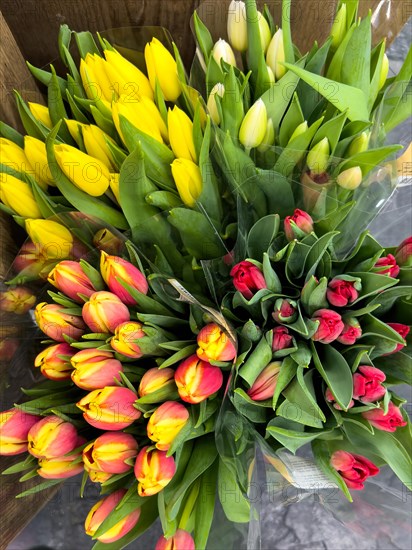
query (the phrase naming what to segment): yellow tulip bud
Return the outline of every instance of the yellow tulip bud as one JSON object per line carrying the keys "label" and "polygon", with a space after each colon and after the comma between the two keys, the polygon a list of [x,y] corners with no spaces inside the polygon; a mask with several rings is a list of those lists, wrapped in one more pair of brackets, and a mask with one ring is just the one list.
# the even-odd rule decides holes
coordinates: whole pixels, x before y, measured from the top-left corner
{"label": "yellow tulip bud", "polygon": [[239,133],[239,139],[246,149],[257,147],[261,144],[266,134],[267,126],[267,113],[265,105],[262,99],[258,99],[246,114],[242,122]]}
{"label": "yellow tulip bud", "polygon": [[178,192],[184,204],[189,207],[194,207],[197,199],[198,199],[202,191],[203,184],[202,183],[202,178],[199,167],[193,162],[187,159],[175,159],[171,165],[172,173]]}
{"label": "yellow tulip bud", "polygon": [[308,125],[307,121],[304,121],[304,122],[298,125],[293,132],[290,138],[288,143],[289,143],[300,135],[307,131],[308,127]]}
{"label": "yellow tulip bud", "polygon": [[181,86],[178,75],[176,62],[172,55],[158,39],[154,38],[151,42],[146,45],[144,54],[150,83],[154,91],[157,78],[165,100],[175,102],[181,93]]}
{"label": "yellow tulip bud", "polygon": [[112,110],[113,120],[119,135],[123,138],[120,126],[120,114],[137,128],[163,144],[163,136],[166,140],[168,136],[167,128],[155,103],[144,96],[141,96],[140,100],[130,102],[126,96],[121,96],[118,101],[112,103]]}
{"label": "yellow tulip bud", "polygon": [[382,59],[382,63],[381,70],[379,84],[379,90],[383,87],[386,81],[388,75],[389,69],[389,60],[385,52]]}
{"label": "yellow tulip bud", "polygon": [[85,124],[73,119],[65,119],[65,122],[71,136],[78,145],[80,144],[81,130],[81,128],[86,125]]}
{"label": "yellow tulip bud", "polygon": [[60,168],[69,180],[80,189],[92,196],[100,196],[104,194],[109,186],[110,173],[105,164],[96,158],[92,157],[73,147],[65,144],[56,144],[54,149],[56,160]]}
{"label": "yellow tulip bud", "polygon": [[307,158],[307,165],[312,174],[321,174],[325,172],[327,168],[330,154],[330,150],[329,143],[328,139],[325,137],[314,146],[309,152]]}
{"label": "yellow tulip bud", "polygon": [[26,183],[9,174],[3,173],[0,179],[0,198],[1,202],[14,211],[16,214],[25,218],[41,218],[42,216],[41,212],[37,204],[30,186]]}
{"label": "yellow tulip bud", "polygon": [[47,153],[45,144],[41,141],[31,136],[26,135],[24,138],[24,151],[29,161],[31,166],[35,173],[35,177],[40,186],[46,190],[48,185],[55,186],[55,184],[48,165]]}
{"label": "yellow tulip bud", "polygon": [[176,106],[172,109],[168,109],[168,118],[169,138],[171,147],[176,157],[183,158],[197,162],[197,156],[193,139],[193,123],[186,113]]}
{"label": "yellow tulip bud", "polygon": [[360,167],[356,166],[343,171],[338,175],[337,180],[338,185],[345,189],[350,190],[355,190],[361,184],[362,180],[362,172]]}
{"label": "yellow tulip bud", "polygon": [[[125,94],[129,96],[134,95],[139,96],[144,95],[153,101],[154,95],[149,80],[143,72],[138,69],[135,65],[122,56],[119,52],[110,50],[105,50],[104,53],[107,63],[106,68],[106,74],[117,74],[119,81],[119,95]],[[111,69],[114,69],[115,73],[111,73]]]}
{"label": "yellow tulip bud", "polygon": [[120,204],[120,193],[119,188],[120,178],[120,174],[116,173],[111,173],[110,176],[110,188],[119,204]]}
{"label": "yellow tulip bud", "polygon": [[284,46],[283,39],[283,31],[279,28],[275,33],[268,47],[266,57],[266,62],[271,68],[277,81],[286,73],[286,69],[282,64],[285,60]]}
{"label": "yellow tulip bud", "polygon": [[108,143],[116,144],[105,132],[95,125],[84,125],[82,128],[82,134],[86,150],[88,154],[104,163],[110,171],[114,168],[113,159]]}
{"label": "yellow tulip bud", "polygon": [[270,66],[268,65],[266,65],[268,75],[269,79],[269,84],[270,86],[274,84],[275,84],[276,78],[275,80],[275,76]]}
{"label": "yellow tulip bud", "polygon": [[51,220],[29,219],[25,223],[27,232],[33,242],[41,248],[41,253],[45,258],[52,259],[63,259],[69,257],[73,247],[73,237],[70,231],[65,227],[59,223]]}
{"label": "yellow tulip bud", "polygon": [[236,62],[235,55],[230,45],[223,39],[219,39],[215,44],[212,51],[212,55],[220,67],[221,60],[222,60],[232,66],[236,67]]}
{"label": "yellow tulip bud", "polygon": [[261,45],[264,54],[266,54],[268,48],[272,37],[269,25],[266,19],[262,14],[261,12],[258,12],[258,15],[259,19],[258,19],[260,35]]}
{"label": "yellow tulip bud", "polygon": [[348,149],[348,153],[345,157],[350,157],[356,154],[366,151],[368,147],[370,136],[370,131],[366,132],[363,132],[352,141]]}
{"label": "yellow tulip bud", "polygon": [[337,14],[332,26],[331,30],[330,35],[332,39],[331,44],[331,50],[334,51],[337,49],[346,33],[347,8],[345,3],[343,3]]}
{"label": "yellow tulip bud", "polygon": [[218,82],[212,89],[209,96],[207,103],[207,107],[210,115],[213,121],[216,125],[220,125],[220,118],[219,113],[217,107],[215,95],[217,95],[222,98],[224,94],[225,90],[224,84]]}
{"label": "yellow tulip bud", "polygon": [[98,55],[88,53],[85,58],[80,60],[80,73],[84,89],[88,98],[92,100],[100,99],[108,102],[112,102],[113,95],[116,90],[107,76],[105,69],[105,65],[106,61]]}
{"label": "yellow tulip bud", "polygon": [[228,9],[227,28],[227,32],[230,44],[236,50],[241,52],[246,51],[248,46],[247,23],[245,2],[241,1],[232,0]]}
{"label": "yellow tulip bud", "polygon": [[34,118],[44,124],[47,128],[51,129],[53,126],[50,116],[48,108],[46,106],[36,103],[32,102],[28,102],[28,106]]}
{"label": "yellow tulip bud", "polygon": [[10,140],[2,137],[0,137],[0,163],[5,165],[19,172],[26,172],[31,171],[32,167],[23,149],[16,144]]}
{"label": "yellow tulip bud", "polygon": [[275,131],[273,122],[271,118],[269,118],[267,122],[267,126],[265,135],[261,143],[258,147],[259,152],[264,153],[272,146],[274,145],[275,139]]}

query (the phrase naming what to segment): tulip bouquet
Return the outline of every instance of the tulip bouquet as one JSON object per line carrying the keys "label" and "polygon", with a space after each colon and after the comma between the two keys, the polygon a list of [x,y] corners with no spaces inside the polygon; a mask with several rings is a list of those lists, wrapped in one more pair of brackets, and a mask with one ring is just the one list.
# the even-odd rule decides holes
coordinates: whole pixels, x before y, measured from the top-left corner
{"label": "tulip bouquet", "polygon": [[[94,547],[120,548],[136,538],[160,516],[164,534],[156,549],[204,549],[215,520],[216,501],[229,521],[240,524],[254,517],[247,494],[259,452],[269,469],[279,471],[291,483],[295,482],[291,459],[300,448],[309,443],[316,463],[310,466],[324,487],[338,487],[351,500],[350,489],[363,489],[365,480],[386,463],[405,484],[409,484],[411,439],[408,418],[392,386],[410,383],[411,238],[386,251],[363,229],[393,190],[395,173],[389,160],[399,146],[384,145],[385,135],[408,115],[407,86],[410,76],[410,52],[399,74],[389,80],[384,41],[372,48],[370,16],[358,21],[357,2],[340,2],[328,41],[302,56],[291,40],[290,1],[284,1],[280,26],[276,27],[268,8],[259,13],[253,0],[230,2],[227,24],[228,42],[215,40],[197,12],[192,19],[198,50],[188,78],[178,50],[162,31],[144,46],[144,59],[102,34],[96,39],[88,32],[74,33],[63,24],[59,37],[60,52],[68,78],[28,65],[35,76],[47,87],[48,107],[26,102],[15,92],[26,137],[1,122],[0,208],[26,230],[29,237],[14,262],[10,289],[0,294],[0,310],[23,314],[35,305],[38,287],[21,286],[46,280],[53,288],[34,310],[35,322],[47,338],[34,363],[45,380],[25,392],[25,402],[1,414],[0,455],[29,454],[5,473],[23,472],[22,481],[38,475],[45,479],[32,492],[83,472],[82,494],[88,480],[101,485],[102,499],[89,511],[85,531],[98,541]],[[74,36],[81,64],[72,56]]]}

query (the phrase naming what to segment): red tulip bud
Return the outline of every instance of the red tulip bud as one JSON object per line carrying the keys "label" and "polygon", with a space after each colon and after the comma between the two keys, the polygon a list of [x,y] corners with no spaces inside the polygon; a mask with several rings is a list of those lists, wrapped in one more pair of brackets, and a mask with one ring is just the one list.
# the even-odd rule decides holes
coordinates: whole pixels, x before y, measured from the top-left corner
{"label": "red tulip bud", "polygon": [[382,257],[376,262],[375,267],[379,274],[386,275],[391,277],[396,278],[401,268],[397,265],[395,257],[391,254],[389,254],[385,257]]}
{"label": "red tulip bud", "polygon": [[336,307],[344,307],[354,302],[357,298],[362,287],[360,279],[343,275],[334,278],[329,282],[327,292],[327,299],[330,304]]}
{"label": "red tulip bud", "polygon": [[148,284],[144,275],[131,263],[116,256],[110,256],[103,251],[101,253],[101,263],[100,267],[103,278],[111,291],[119,297],[124,304],[131,305],[136,305],[136,301],[121,283],[122,282],[126,283],[140,292],[147,295],[148,289]]}
{"label": "red tulip bud", "polygon": [[[40,458],[38,462],[39,468],[37,471],[38,475],[46,479],[66,479],[77,475],[83,472],[84,468],[81,451],[75,452],[54,458]],[[81,446],[87,441],[83,438],[79,437],[76,444],[76,448]]]}
{"label": "red tulip bud", "polygon": [[344,327],[341,333],[337,339],[337,341],[345,345],[352,345],[360,338],[362,334],[362,330],[359,323],[356,318],[351,318],[349,319],[345,319],[344,323]]}
{"label": "red tulip bud", "polygon": [[325,344],[329,344],[338,338],[344,328],[344,324],[339,314],[331,310],[325,309],[320,309],[313,314],[312,321],[319,321],[319,325],[315,333],[312,337],[313,340]]}
{"label": "red tulip bud", "polygon": [[313,220],[310,215],[306,212],[299,209],[295,209],[293,216],[287,216],[284,221],[284,229],[287,240],[291,241],[297,238],[298,239],[302,238],[313,231]]}
{"label": "red tulip bud", "polygon": [[176,385],[174,379],[175,373],[173,369],[169,368],[159,369],[161,368],[152,368],[147,371],[143,376],[140,382],[138,392],[140,397],[146,396],[158,391],[167,387],[176,389]]}
{"label": "red tulip bud", "polygon": [[[405,340],[410,331],[410,327],[406,325],[398,323],[387,323],[390,327],[396,331]],[[405,347],[405,344],[400,344],[398,343],[393,351],[385,355],[391,355],[389,354],[395,353],[399,351]]]}
{"label": "red tulip bud", "polygon": [[352,454],[342,450],[340,450],[333,453],[331,457],[331,464],[338,472],[342,477],[349,489],[360,490],[364,488],[364,481],[370,476],[376,476],[379,472],[379,468],[376,466],[364,456]]}
{"label": "red tulip bud", "polygon": [[412,236],[407,237],[398,247],[395,252],[396,261],[399,266],[406,267],[412,267]]}
{"label": "red tulip bud", "polygon": [[28,434],[30,430],[41,418],[41,417],[26,413],[16,408],[0,412],[0,455],[15,455],[27,452],[28,448]]}
{"label": "red tulip bud", "polygon": [[134,472],[138,482],[138,494],[141,496],[151,496],[161,491],[172,479],[176,471],[176,466],[173,456],[168,457],[166,452],[160,451],[155,449],[151,450],[147,446],[142,448],[137,457],[134,468]]}
{"label": "red tulip bud", "polygon": [[275,327],[272,331],[273,334],[272,349],[274,352],[293,347],[293,336],[289,334],[289,330],[283,326],[278,326],[280,327]]}
{"label": "red tulip bud", "polygon": [[197,355],[192,355],[182,362],[178,367],[175,373],[175,380],[178,390],[180,396],[183,401],[193,404],[200,403],[219,390],[223,383],[223,378],[222,371],[217,367],[210,365],[210,363],[200,360]]}
{"label": "red tulip bud", "polygon": [[380,370],[371,366],[366,365],[358,367],[358,371],[353,376],[353,398],[363,402],[368,403],[380,400],[386,394],[386,389],[382,384],[386,379],[385,374]]}
{"label": "red tulip bud", "polygon": [[233,267],[230,273],[233,279],[234,287],[249,301],[257,291],[267,288],[267,285],[265,279],[261,270],[251,262],[247,261],[242,261]]}
{"label": "red tulip bud", "polygon": [[78,296],[81,294],[89,297],[97,291],[88,277],[86,276],[80,263],[74,261],[66,260],[57,264],[49,274],[48,281],[65,295],[77,302],[84,303],[83,299]]}
{"label": "red tulip bud", "polygon": [[130,314],[128,309],[116,295],[110,292],[101,291],[95,293],[90,296],[90,300],[84,304],[82,311],[83,319],[92,332],[99,333],[114,333],[117,326],[130,320]]}
{"label": "red tulip bud", "polygon": [[129,471],[132,467],[128,462],[137,456],[138,445],[136,440],[132,435],[121,432],[107,432],[100,436],[93,442],[86,446],[83,451],[83,459],[89,470],[95,470],[113,474],[121,474]]}
{"label": "red tulip bud", "polygon": [[191,535],[186,531],[182,529],[178,529],[173,536],[167,539],[163,536],[160,537],[156,543],[155,550],[195,550],[195,543]]}
{"label": "red tulip bud", "polygon": [[281,367],[281,362],[275,361],[266,366],[262,372],[259,375],[247,393],[252,400],[257,401],[263,401],[272,397],[273,397]]}
{"label": "red tulip bud", "polygon": [[398,427],[402,427],[407,425],[407,422],[404,420],[400,409],[391,402],[390,401],[387,413],[385,414],[383,409],[374,409],[362,413],[363,418],[364,418],[374,427],[380,430],[390,432],[395,432]]}
{"label": "red tulip bud", "polygon": [[288,299],[283,299],[281,298],[276,300],[272,316],[275,321],[279,323],[293,323],[297,318],[298,314],[297,309],[297,305],[295,301]]}

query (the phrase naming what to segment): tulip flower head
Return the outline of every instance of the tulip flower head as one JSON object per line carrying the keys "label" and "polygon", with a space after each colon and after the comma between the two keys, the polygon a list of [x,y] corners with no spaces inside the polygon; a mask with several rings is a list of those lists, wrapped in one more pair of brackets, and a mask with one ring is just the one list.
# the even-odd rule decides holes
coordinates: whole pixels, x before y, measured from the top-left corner
{"label": "tulip flower head", "polygon": [[132,435],[121,432],[107,432],[100,436],[93,442],[86,446],[83,451],[83,459],[89,470],[95,470],[113,474],[120,474],[125,473],[133,468],[130,463],[137,455],[138,445],[136,440]]}
{"label": "tulip flower head", "polygon": [[279,351],[293,347],[293,337],[290,333],[286,326],[277,326],[272,331],[273,335],[272,346],[272,351]]}
{"label": "tulip flower head", "polygon": [[266,135],[267,126],[268,120],[266,107],[262,99],[258,99],[248,111],[245,116],[240,127],[239,134],[239,139],[243,146],[248,150],[260,146]]}
{"label": "tulip flower head", "polygon": [[364,403],[370,403],[382,399],[386,392],[386,388],[382,384],[386,379],[386,375],[380,370],[374,367],[366,365],[361,365],[353,376],[353,398]]}
{"label": "tulip flower head", "polygon": [[48,163],[45,143],[34,137],[26,135],[24,138],[24,151],[26,156],[29,161],[31,166],[34,171],[36,180],[43,189],[46,190],[48,185],[55,186],[55,183],[50,171]]}
{"label": "tulip flower head", "polygon": [[102,430],[113,431],[122,430],[130,425],[141,416],[141,412],[133,406],[138,396],[128,388],[116,386],[109,386],[102,389],[95,390],[89,393],[77,403],[77,407],[83,412],[83,417],[88,423],[94,427]]}
{"label": "tulip flower head", "polygon": [[160,537],[156,543],[155,550],[195,550],[195,543],[190,533],[182,529],[178,529],[173,536],[167,539],[163,536]]}
{"label": "tulip flower head", "polygon": [[139,384],[138,393],[140,397],[151,394],[160,390],[168,388],[176,388],[174,377],[175,373],[173,369],[169,368],[159,369],[161,368],[152,368],[145,372]]}
{"label": "tulip flower head", "polygon": [[221,369],[211,365],[208,362],[200,360],[197,355],[192,355],[183,361],[178,367],[175,373],[175,380],[178,390],[180,396],[183,401],[193,404],[200,403],[219,390],[223,383],[223,377]]}
{"label": "tulip flower head", "polygon": [[284,44],[283,39],[283,31],[279,28],[275,33],[268,46],[266,56],[266,61],[267,65],[271,68],[275,77],[278,81],[286,72],[286,68],[282,64],[285,60]]}
{"label": "tulip flower head", "polygon": [[108,143],[115,145],[115,141],[96,125],[89,125],[85,124],[81,126],[81,131],[85,147],[88,155],[100,161],[106,166],[108,170],[113,171],[115,166],[112,154]]}
{"label": "tulip flower head", "polygon": [[[270,28],[268,23],[266,19],[261,12],[258,11],[258,22],[259,26],[260,38],[262,50],[265,56],[271,42],[272,36]],[[268,67],[272,73],[274,78],[273,83],[276,77],[271,67]]]}
{"label": "tulip flower head", "polygon": [[312,178],[316,178],[315,177],[325,173],[329,162],[330,150],[329,140],[325,137],[315,145],[311,149],[308,154],[307,159],[307,165],[310,171]]}
{"label": "tulip flower head", "polygon": [[377,273],[388,276],[393,278],[397,277],[400,271],[400,268],[397,263],[395,258],[391,253],[386,256],[381,258],[376,262],[375,266]]}
{"label": "tulip flower head", "polygon": [[92,332],[99,333],[114,333],[117,327],[121,324],[130,320],[130,314],[126,305],[114,293],[103,291],[99,291],[91,295],[89,301],[85,303],[82,309],[83,319]]}
{"label": "tulip flower head", "polygon": [[249,301],[257,291],[267,288],[267,285],[265,279],[261,270],[251,262],[247,261],[242,261],[233,267],[230,273],[233,279],[233,284],[237,291],[238,291]]}
{"label": "tulip flower head", "polygon": [[343,3],[338,11],[334,21],[330,32],[331,42],[331,48],[334,52],[338,48],[342,41],[346,33],[347,29],[346,27],[347,13],[346,3]]}
{"label": "tulip flower head", "polygon": [[224,84],[218,82],[212,89],[209,95],[207,103],[207,108],[212,120],[217,125],[221,124],[219,112],[216,101],[216,95],[222,98],[225,92]]}
{"label": "tulip flower head", "polygon": [[395,252],[395,258],[398,265],[402,267],[412,267],[412,236],[407,237],[398,247]]}
{"label": "tulip flower head", "polygon": [[139,341],[146,336],[145,332],[143,330],[143,324],[136,322],[126,322],[117,326],[116,328],[114,337],[110,341],[111,346],[116,352],[128,357],[137,359],[143,356],[143,352],[139,345]]}
{"label": "tulip flower head", "polygon": [[363,177],[361,168],[358,166],[352,167],[343,171],[338,175],[336,180],[339,186],[345,189],[350,190],[354,190],[359,187],[362,182]]}
{"label": "tulip flower head", "polygon": [[141,449],[137,457],[134,468],[134,472],[138,482],[138,492],[139,496],[151,496],[160,492],[172,479],[176,471],[175,461],[173,456],[168,457],[166,452],[160,451],[156,449],[149,450],[148,446]]}
{"label": "tulip flower head", "polygon": [[349,489],[360,490],[364,488],[364,482],[368,477],[377,475],[380,471],[378,467],[376,466],[364,456],[352,454],[342,450],[340,450],[333,453],[331,457],[331,464],[338,472],[342,477]]}
{"label": "tulip flower head", "polygon": [[80,263],[75,261],[65,260],[56,265],[50,273],[48,277],[48,282],[49,282],[67,296],[73,300],[80,303],[84,303],[84,299],[79,296],[82,295],[89,297],[97,290],[85,273]]}
{"label": "tulip flower head", "polygon": [[[3,137],[0,137],[0,155],[1,163],[9,167],[18,172],[30,172],[33,168],[24,150],[18,145],[12,141]],[[2,174],[2,178],[6,175]]]}
{"label": "tulip flower head", "polygon": [[120,117],[122,116],[138,129],[161,143],[169,138],[166,126],[156,105],[153,101],[144,96],[131,102],[128,96],[121,95],[117,100],[112,103],[112,111],[113,121],[119,134],[124,142],[124,137],[122,133]]}
{"label": "tulip flower head", "polygon": [[329,282],[327,292],[327,299],[330,304],[336,307],[344,307],[350,305],[357,299],[362,288],[361,280],[358,278],[343,275],[335,277]]}
{"label": "tulip flower head", "polygon": [[93,238],[93,243],[95,247],[99,250],[103,251],[110,255],[114,255],[117,256],[122,251],[123,245],[123,241],[109,230],[105,228],[103,228],[96,232]]}
{"label": "tulip flower head", "polygon": [[32,308],[36,302],[36,297],[31,290],[23,286],[17,286],[15,287],[8,287],[7,290],[0,292],[0,311],[4,311],[10,313],[14,313],[20,315],[27,313]]}
{"label": "tulip flower head", "polygon": [[37,416],[29,414],[16,408],[15,408],[0,412],[0,455],[15,455],[27,452],[28,448],[28,435],[30,430],[41,418]]}
{"label": "tulip flower head", "polygon": [[329,344],[338,338],[344,329],[344,324],[340,315],[336,311],[325,309],[320,309],[314,313],[312,320],[319,322],[318,328],[312,338],[312,340],[325,344]]}
{"label": "tulip flower head", "polygon": [[353,345],[362,335],[362,330],[359,321],[355,318],[345,318],[344,323],[344,327],[341,333],[337,339],[338,342],[345,345]]}
{"label": "tulip flower head", "polygon": [[70,423],[55,415],[51,415],[44,418],[33,425],[28,434],[28,449],[29,453],[38,458],[44,458],[48,459],[60,457],[69,453],[76,448],[78,440],[78,436],[76,428]]}
{"label": "tulip flower head", "polygon": [[310,215],[306,212],[296,208],[292,216],[287,216],[284,221],[284,229],[287,240],[291,241],[295,239],[300,239],[311,233],[313,230],[313,220]]}
{"label": "tulip flower head", "polygon": [[236,355],[236,349],[226,333],[222,330],[220,326],[215,323],[210,323],[201,329],[197,337],[197,345],[198,343],[197,356],[203,361],[209,362],[212,361],[232,361]]}
{"label": "tulip flower head", "polygon": [[120,374],[124,371],[121,362],[114,358],[113,354],[108,351],[102,351],[92,348],[80,351],[71,357],[70,361],[73,369],[71,373],[71,377],[74,383],[79,387],[86,390],[102,389],[107,386],[114,385],[117,381],[121,379]]}
{"label": "tulip flower head", "polygon": [[113,49],[114,50],[105,50],[104,53],[105,58],[108,63],[106,67],[111,67],[114,69],[117,80],[123,83],[126,83],[126,86],[123,84],[123,89],[119,89],[119,95],[133,93],[133,96],[145,96],[153,101],[154,95],[149,80],[143,72],[138,69],[134,64],[129,61],[117,51]]}
{"label": "tulip flower head", "polygon": [[153,38],[151,42],[146,45],[144,54],[150,83],[153,90],[155,90],[157,80],[162,91],[164,97],[166,101],[176,102],[181,93],[181,87],[178,74],[176,61],[170,53],[157,38]]}
{"label": "tulip flower head", "polygon": [[236,50],[242,52],[246,51],[248,46],[247,22],[246,15],[246,7],[243,1],[232,0],[228,8],[227,27],[227,32],[230,44]]}
{"label": "tulip flower head", "polygon": [[219,67],[222,59],[226,63],[235,67],[236,67],[236,62],[235,55],[230,45],[223,39],[219,39],[215,44],[212,51],[212,55]]}
{"label": "tulip flower head", "polygon": [[36,246],[36,255],[44,258],[58,260],[63,260],[69,257],[73,250],[74,239],[70,231],[60,223],[51,220],[35,219],[28,219],[25,224],[27,233]]}
{"label": "tulip flower head", "polygon": [[[80,450],[75,452],[54,458],[40,458],[38,462],[39,468],[37,471],[38,475],[46,479],[66,479],[78,475],[84,471],[84,467],[82,459],[82,454]],[[79,437],[76,444],[76,448],[82,445],[87,441],[83,438]]]}
{"label": "tulip flower head", "polygon": [[19,216],[26,218],[41,218],[42,216],[41,212],[37,204],[31,188],[29,184],[21,180],[10,174],[2,173],[0,180],[0,198],[1,202]]}
{"label": "tulip flower head", "polygon": [[76,315],[64,312],[64,308],[57,304],[49,304],[42,302],[36,306],[34,313],[37,325],[48,337],[59,342],[65,342],[65,337],[67,336],[77,341],[83,334],[86,328],[82,318]]}
{"label": "tulip flower head", "polygon": [[402,427],[407,425],[407,423],[404,419],[400,409],[393,402],[389,402],[388,410],[386,414],[382,408],[374,409],[362,413],[362,416],[376,429],[389,432],[395,432],[398,427]]}
{"label": "tulip flower head", "polygon": [[[85,530],[87,534],[93,537],[104,520],[113,512],[125,495],[127,491],[124,489],[119,489],[99,501],[90,510],[85,521]],[[112,543],[124,537],[138,522],[140,515],[140,507],[127,515],[103,534],[97,537],[97,540],[103,543]]]}
{"label": "tulip flower head", "polygon": [[198,161],[193,138],[193,124],[191,120],[185,112],[175,105],[173,109],[168,109],[168,124],[170,145],[174,153],[177,158],[183,158],[194,162],[195,163]]}
{"label": "tulip flower head", "polygon": [[171,165],[172,173],[179,195],[185,205],[191,208],[195,206],[196,202],[201,194],[203,186],[202,177],[199,166],[190,160],[183,158],[178,158],[173,161]]}
{"label": "tulip flower head", "polygon": [[247,393],[252,400],[257,401],[262,401],[273,397],[275,390],[281,367],[281,362],[276,361],[269,364],[259,375]]}
{"label": "tulip flower head", "polygon": [[279,323],[286,323],[284,324],[292,323],[297,320],[298,315],[297,304],[294,300],[280,298],[276,300],[274,307],[274,312],[271,314],[274,320]]}
{"label": "tulip flower head", "polygon": [[131,305],[136,305],[137,302],[121,283],[125,283],[142,294],[147,294],[149,288],[146,278],[139,269],[129,262],[117,256],[110,255],[103,251],[101,253],[100,268],[102,276],[109,288],[111,292],[115,294],[124,304]]}
{"label": "tulip flower head", "polygon": [[45,126],[50,129],[54,126],[53,125],[50,115],[48,107],[38,103],[32,102],[28,102],[28,106],[31,113],[37,121],[41,122]]}
{"label": "tulip flower head", "polygon": [[[388,325],[389,326],[394,330],[405,340],[408,335],[410,331],[410,327],[407,325],[399,323],[393,323],[389,322]],[[402,344],[398,343],[397,344],[394,350],[388,354],[387,355],[398,352],[404,348],[406,344]]]}
{"label": "tulip flower head", "polygon": [[149,438],[154,441],[158,450],[163,451],[167,451],[175,438],[185,425],[189,417],[189,412],[182,404],[172,401],[167,401],[158,407],[150,417],[147,426],[147,433]]}
{"label": "tulip flower head", "polygon": [[50,346],[46,348],[38,354],[35,360],[35,367],[39,367],[43,376],[52,380],[69,380],[72,372],[72,367],[70,362],[70,358],[74,353],[75,350],[66,342]]}

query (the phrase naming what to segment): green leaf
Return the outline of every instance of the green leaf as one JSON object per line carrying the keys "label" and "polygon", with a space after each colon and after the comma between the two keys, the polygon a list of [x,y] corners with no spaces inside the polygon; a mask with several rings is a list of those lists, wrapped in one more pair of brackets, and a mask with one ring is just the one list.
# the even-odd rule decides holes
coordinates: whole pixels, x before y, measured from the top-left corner
{"label": "green leaf", "polygon": [[269,170],[257,169],[257,174],[248,181],[249,186],[253,189],[259,189],[263,194],[267,204],[264,213],[269,212],[275,212],[282,218],[290,214],[295,209],[295,202],[292,187],[288,179],[282,174],[274,170]]}
{"label": "green leaf", "polygon": [[249,387],[251,387],[256,379],[266,366],[271,362],[272,356],[272,350],[265,337],[262,338],[250,355],[246,361],[241,367],[238,374],[246,381]]}
{"label": "green leaf", "polygon": [[337,403],[345,410],[347,410],[351,401],[352,397],[353,388],[352,371],[344,357],[331,345],[322,345],[316,346],[312,341],[312,349],[315,366],[319,372],[334,396]]}
{"label": "green leaf", "polygon": [[191,355],[196,352],[197,346],[196,344],[192,344],[185,347],[169,357],[161,363],[159,368],[163,369],[182,361]]}
{"label": "green leaf", "polygon": [[291,6],[292,0],[283,0],[282,5],[282,23],[281,27],[283,32],[283,41],[285,57],[285,60],[290,63],[294,63],[295,59],[294,54],[294,50],[291,33]]}
{"label": "green leaf", "polygon": [[206,62],[207,62],[213,48],[214,43],[211,34],[206,26],[201,20],[198,15],[195,9],[193,16],[193,20],[196,38],[200,49],[204,57]]}
{"label": "green leaf", "polygon": [[247,239],[247,252],[250,257],[258,259],[262,258],[263,254],[268,251],[279,230],[280,218],[278,214],[271,214],[260,219],[254,224],[249,233]]}
{"label": "green leaf", "polygon": [[366,314],[362,320],[362,339],[367,337],[371,335],[390,340],[399,344],[405,344],[404,340],[398,332],[382,321],[370,314]]}
{"label": "green leaf", "polygon": [[54,480],[48,480],[42,483],[38,484],[31,488],[18,494],[15,498],[22,498],[30,495],[37,494],[41,491],[62,483],[61,479],[55,480],[57,479],[52,479]]}
{"label": "green leaf", "polygon": [[263,93],[267,90],[270,85],[270,80],[261,43],[257,8],[255,0],[245,0],[246,11],[248,42],[248,47],[247,51],[248,55],[248,66],[251,71],[251,82],[254,92],[254,96],[255,100],[261,97]]}
{"label": "green leaf", "polygon": [[282,121],[279,134],[279,142],[282,147],[285,147],[288,143],[295,129],[305,120],[300,105],[298,95],[296,92],[293,95],[292,101]]}
{"label": "green leaf", "polygon": [[399,145],[388,145],[388,146],[372,149],[358,153],[341,163],[338,167],[339,172],[355,166],[360,166],[364,177],[372,170],[376,168],[376,166],[380,164],[389,156],[403,148]]}
{"label": "green leaf", "polygon": [[250,505],[248,500],[243,493],[239,485],[233,472],[226,465],[221,458],[219,459],[218,474],[218,492],[221,505],[228,520],[237,523],[247,523],[250,519]]}
{"label": "green leaf", "polygon": [[332,429],[328,430],[308,430],[304,431],[304,427],[302,425],[280,417],[275,417],[267,424],[267,432],[287,449],[291,452],[294,453],[301,447],[317,438],[333,431]]}
{"label": "green leaf", "polygon": [[363,91],[369,99],[370,79],[371,33],[371,14],[369,13],[354,29],[349,41],[343,57],[340,73],[342,82],[349,85],[357,88]]}
{"label": "green leaf", "polygon": [[275,410],[279,398],[282,392],[288,385],[293,379],[297,373],[297,364],[292,357],[288,356],[282,362],[281,368],[278,377],[273,397],[272,406],[273,410]]}
{"label": "green leaf", "polygon": [[330,155],[333,156],[346,120],[346,112],[343,112],[323,123],[315,135],[311,145],[313,146],[320,142],[325,136],[328,140],[330,148]]}
{"label": "green leaf", "polygon": [[252,400],[242,388],[238,388],[234,390],[233,400],[234,404],[237,410],[244,416],[254,423],[261,423],[266,421],[266,412],[265,408],[271,405],[267,402],[257,402]]}
{"label": "green leaf", "polygon": [[387,276],[376,273],[352,272],[346,273],[352,277],[361,278],[362,288],[356,301],[353,302],[352,306],[353,306],[363,299],[367,297],[379,294],[384,290],[397,284],[397,280]]}
{"label": "green leaf", "polygon": [[367,105],[367,99],[364,92],[357,88],[338,82],[326,78],[309,72],[295,65],[285,63],[286,67],[293,72],[308,84],[314,88],[331,103],[342,112],[347,111],[347,117],[351,120],[360,120],[365,121],[369,120],[369,115]]}
{"label": "green leaf", "polygon": [[88,53],[92,54],[96,54],[100,56],[100,52],[94,40],[93,36],[90,32],[86,31],[87,32],[75,32],[74,34],[77,45],[79,50],[80,56],[84,59]]}
{"label": "green leaf", "polygon": [[40,140],[44,142],[50,130],[44,126],[41,122],[37,121],[31,112],[28,106],[17,91],[13,91],[15,96],[18,110],[23,126],[27,133],[27,134]]}
{"label": "green leaf", "polygon": [[196,503],[195,512],[195,521],[194,532],[195,548],[201,549],[206,547],[209,534],[212,524],[215,508],[217,476],[218,476],[218,469],[215,464],[206,470],[200,479],[199,495],[200,495]]}
{"label": "green leaf", "polygon": [[22,148],[24,148],[24,139],[23,135],[13,128],[2,121],[0,121],[0,136],[10,140]]}
{"label": "green leaf", "polygon": [[[51,120],[54,126],[58,124],[63,119],[69,118],[63,102],[63,99],[58,82],[56,73],[54,68],[51,64],[51,69],[52,75],[48,87],[48,107]],[[67,124],[61,124],[58,131],[58,136],[67,143],[74,146],[74,142],[66,125]]]}
{"label": "green leaf", "polygon": [[374,366],[383,371],[387,376],[387,382],[390,384],[398,384],[400,383],[409,385],[412,378],[412,358],[407,350],[401,350],[395,354],[387,355],[389,356],[376,357],[374,360]]}
{"label": "green leaf", "polygon": [[199,157],[199,166],[202,178],[202,191],[197,200],[197,205],[200,210],[205,212],[214,220],[220,221],[222,217],[222,206],[218,183],[213,168],[210,151],[211,145],[211,124],[210,117],[207,117],[207,121],[201,146]]}

